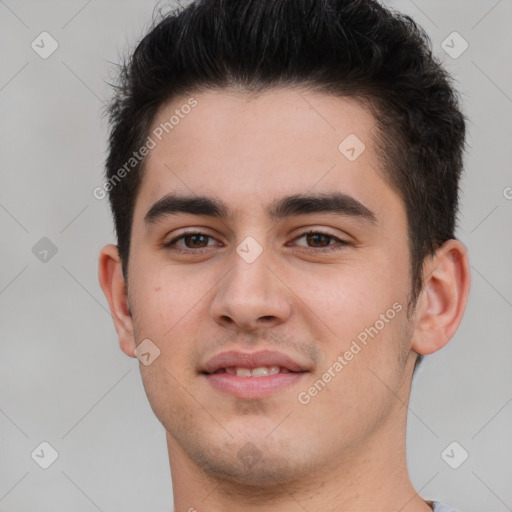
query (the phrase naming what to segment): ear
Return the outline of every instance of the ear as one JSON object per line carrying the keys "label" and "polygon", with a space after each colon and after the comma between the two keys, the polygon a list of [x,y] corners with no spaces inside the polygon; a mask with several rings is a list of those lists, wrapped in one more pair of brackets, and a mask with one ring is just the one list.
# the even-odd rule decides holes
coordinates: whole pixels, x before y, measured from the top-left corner
{"label": "ear", "polygon": [[134,353],[136,346],[134,335],[132,315],[128,302],[127,289],[122,272],[121,260],[119,255],[117,246],[110,244],[102,248],[99,257],[99,265],[98,276],[101,287],[107,299],[114,322],[114,325],[118,335],[120,348],[126,354],[131,357],[136,357]]}
{"label": "ear", "polygon": [[419,354],[426,355],[437,351],[444,347],[455,333],[462,319],[468,297],[470,285],[470,272],[467,251],[465,247],[460,241],[452,239],[446,242],[438,249],[433,257],[426,260],[423,270],[424,286],[419,298],[416,310],[416,324],[411,349]]}

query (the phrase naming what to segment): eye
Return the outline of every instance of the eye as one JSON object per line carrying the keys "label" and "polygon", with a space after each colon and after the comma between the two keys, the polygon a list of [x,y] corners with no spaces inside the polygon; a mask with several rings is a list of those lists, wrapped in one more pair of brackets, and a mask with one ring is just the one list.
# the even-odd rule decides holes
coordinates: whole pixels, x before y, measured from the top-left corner
{"label": "eye", "polygon": [[[310,230],[303,233],[294,239],[291,244],[304,248],[305,251],[309,251],[317,253],[322,252],[338,251],[351,244],[329,233],[318,230]],[[180,234],[180,235],[161,245],[166,249],[170,250],[178,254],[189,254],[200,253],[212,246],[219,246],[219,243],[215,243],[216,239],[210,235],[197,231],[190,231]],[[305,244],[296,242],[304,239]]]}
{"label": "eye", "polygon": [[163,244],[164,248],[180,253],[199,252],[198,250],[207,248],[212,245],[219,245],[208,243],[215,240],[213,237],[204,233],[195,231],[192,231],[183,233],[169,241]]}
{"label": "eye", "polygon": [[297,244],[302,247],[304,247],[308,250],[313,250],[318,249],[326,251],[341,250],[350,244],[329,233],[317,230],[311,230],[302,234],[294,239],[295,242],[304,238],[307,245]]}

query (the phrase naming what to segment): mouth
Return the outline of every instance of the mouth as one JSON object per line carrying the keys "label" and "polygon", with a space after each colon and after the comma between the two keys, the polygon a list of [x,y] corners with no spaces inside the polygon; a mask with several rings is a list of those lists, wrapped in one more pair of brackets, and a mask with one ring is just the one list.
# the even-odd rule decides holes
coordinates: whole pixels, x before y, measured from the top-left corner
{"label": "mouth", "polygon": [[222,374],[235,375],[239,377],[257,377],[255,378],[265,377],[282,373],[301,373],[299,372],[293,372],[287,368],[283,367],[275,366],[263,366],[255,368],[249,368],[230,366],[232,367],[221,368],[214,372],[209,374],[205,372],[206,375]]}
{"label": "mouth", "polygon": [[219,354],[208,361],[200,373],[216,391],[239,398],[256,399],[272,395],[297,383],[310,371],[306,365],[297,362],[285,354],[268,351],[263,351],[255,353],[245,353],[237,351],[231,351]]}

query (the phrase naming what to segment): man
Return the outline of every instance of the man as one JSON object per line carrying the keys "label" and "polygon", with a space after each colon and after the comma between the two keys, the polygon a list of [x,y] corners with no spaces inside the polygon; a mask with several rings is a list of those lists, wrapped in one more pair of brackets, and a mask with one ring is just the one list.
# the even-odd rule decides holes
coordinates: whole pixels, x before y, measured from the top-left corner
{"label": "man", "polygon": [[449,506],[420,498],[407,473],[405,442],[407,406],[417,359],[441,349],[455,333],[465,309],[470,280],[467,252],[454,234],[466,126],[448,76],[429,51],[427,36],[408,17],[394,13],[370,0],[203,0],[167,16],[144,38],[125,67],[110,111],[111,131],[106,180],[119,244],[104,247],[99,258],[99,279],[110,306],[122,351],[139,359],[143,383],[152,409],[165,428],[173,483],[175,511],[401,511],[405,512],[452,511]]}

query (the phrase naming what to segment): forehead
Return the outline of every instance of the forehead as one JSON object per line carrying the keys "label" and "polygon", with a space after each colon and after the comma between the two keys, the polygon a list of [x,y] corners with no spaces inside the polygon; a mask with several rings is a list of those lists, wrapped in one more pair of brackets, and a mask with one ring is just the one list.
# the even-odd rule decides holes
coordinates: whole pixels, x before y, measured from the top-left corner
{"label": "forehead", "polygon": [[175,98],[161,107],[152,124],[149,135],[155,143],[146,158],[143,178],[138,201],[147,205],[153,203],[169,192],[204,195],[228,198],[234,211],[244,211],[250,197],[252,209],[257,202],[264,206],[281,195],[312,191],[320,193],[338,191],[357,197],[363,203],[372,202],[377,210],[386,198],[398,200],[380,176],[380,165],[373,145],[377,129],[375,120],[369,111],[357,101],[298,89],[279,89],[255,95],[229,89],[203,92]]}

